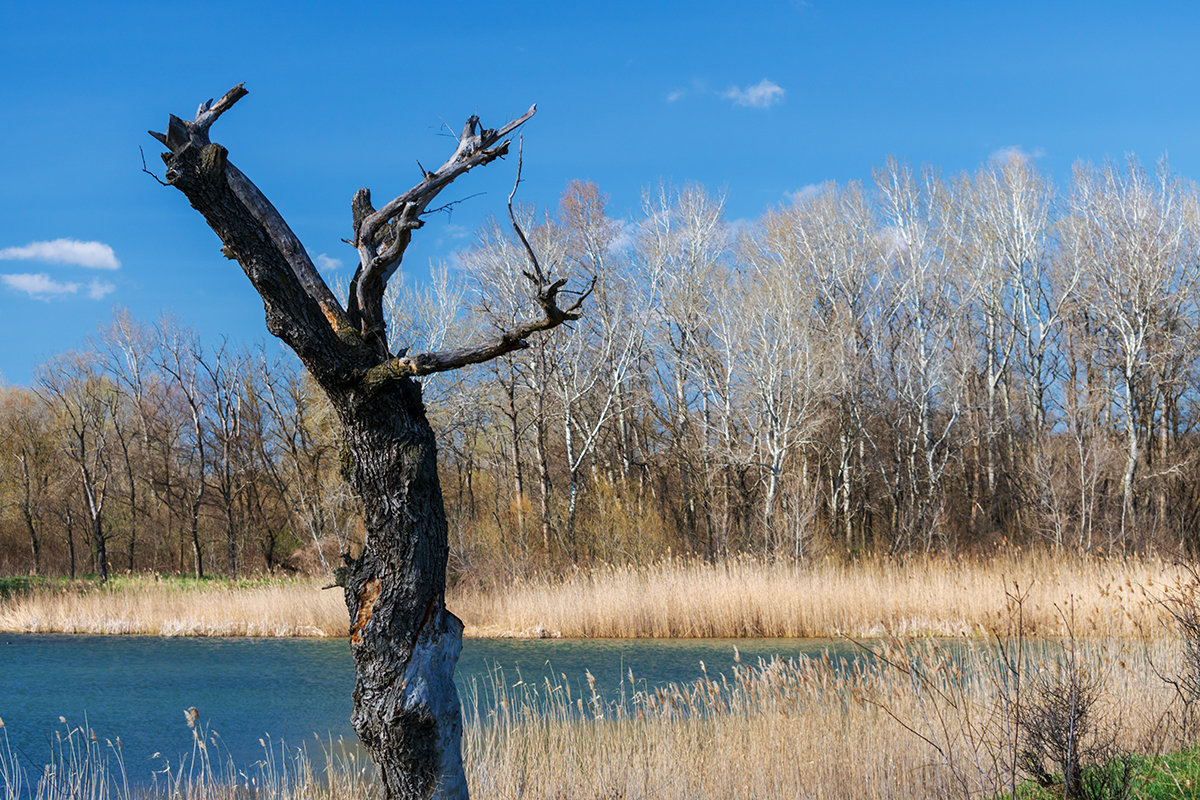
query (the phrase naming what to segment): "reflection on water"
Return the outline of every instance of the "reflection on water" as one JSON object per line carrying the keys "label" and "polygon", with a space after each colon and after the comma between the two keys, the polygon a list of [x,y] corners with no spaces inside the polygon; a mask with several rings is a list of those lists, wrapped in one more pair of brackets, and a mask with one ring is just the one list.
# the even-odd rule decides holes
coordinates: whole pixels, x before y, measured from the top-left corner
{"label": "reflection on water", "polygon": [[[40,635],[0,635],[0,714],[14,752],[27,766],[46,763],[55,731],[64,731],[59,716],[78,726],[85,722],[102,739],[121,739],[124,760],[132,781],[143,783],[162,762],[151,758],[157,752],[174,764],[193,747],[183,710],[194,706],[237,764],[251,764],[263,755],[258,740],[268,734],[273,741],[296,745],[314,736],[354,738],[349,723],[353,670],[346,640],[242,639],[184,639]],[[732,670],[736,645],[745,664],[777,655],[786,658],[829,652],[834,661],[855,657],[854,645],[838,640],[465,640],[457,674],[462,696],[486,715],[488,674],[502,676],[505,683],[567,682],[577,695],[590,694],[586,673],[591,673],[602,696],[616,692],[631,671],[639,689],[700,678],[702,662],[710,677]]]}

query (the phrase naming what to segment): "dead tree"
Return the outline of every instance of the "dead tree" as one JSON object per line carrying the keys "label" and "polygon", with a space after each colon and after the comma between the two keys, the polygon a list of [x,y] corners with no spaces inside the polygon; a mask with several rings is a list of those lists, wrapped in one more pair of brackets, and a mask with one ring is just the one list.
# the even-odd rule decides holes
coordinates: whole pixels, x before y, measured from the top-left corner
{"label": "dead tree", "polygon": [[458,176],[508,153],[507,136],[534,115],[535,107],[496,130],[483,128],[477,115],[468,118],[452,156],[410,189],[376,209],[366,188],[352,198],[352,242],[360,257],[345,309],[328,288],[295,234],[258,188],[229,161],[226,148],[209,140],[210,126],[248,92],[239,84],[217,101],[202,104],[191,122],[170,115],[166,133],[151,133],[165,146],[166,182],[183,192],[221,239],[225,256],[237,260],[264,302],[267,329],[293,349],[331,401],[344,429],[343,474],[362,502],[366,537],[361,554],[342,554],[346,565],[338,571],[351,621],[349,632],[356,670],[352,724],[380,769],[387,798],[466,798],[467,791],[461,758],[461,710],[452,675],[461,647],[462,623],[444,607],[447,528],[437,470],[435,441],[422,401],[419,377],[489,360],[528,346],[527,337],[577,318],[586,292],[562,308],[558,298],[566,280],[547,277],[526,243],[531,268],[527,273],[540,314],[471,346],[426,353],[389,352],[383,312],[384,291],[431,202]]}

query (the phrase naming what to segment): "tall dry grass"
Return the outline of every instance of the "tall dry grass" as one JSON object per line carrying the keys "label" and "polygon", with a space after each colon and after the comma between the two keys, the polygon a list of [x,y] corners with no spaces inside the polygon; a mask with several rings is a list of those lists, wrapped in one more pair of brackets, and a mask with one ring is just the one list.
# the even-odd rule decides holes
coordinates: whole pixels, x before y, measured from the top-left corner
{"label": "tall dry grass", "polygon": [[[464,726],[464,757],[473,796],[487,800],[689,799],[699,797],[778,798],[947,798],[992,797],[1012,781],[994,649],[981,641],[947,655],[902,642],[896,646],[922,665],[924,682],[877,659],[846,670],[825,660],[773,661],[739,669],[732,677],[713,677],[660,689],[646,689],[633,676],[613,695],[603,697],[586,688],[581,698],[565,683],[527,684],[498,673],[477,689],[493,703],[494,710]],[[215,756],[220,740],[198,727],[192,757],[156,782],[157,793],[181,800],[234,800],[251,797],[279,800],[318,800],[379,796],[370,769],[354,754],[332,748],[314,758],[296,749],[281,753],[266,742],[264,758],[254,765],[225,765]],[[1096,714],[1118,726],[1121,746],[1142,753],[1177,746],[1170,724],[1174,696],[1154,670],[1169,670],[1178,654],[1178,642],[1160,641],[1150,651],[1102,643],[1082,644],[1081,659],[1104,676],[1103,706]],[[133,800],[113,748],[81,734],[71,747],[86,749],[63,760],[55,771],[40,771],[0,752],[0,778],[4,800],[32,797],[60,800],[84,796],[97,800]],[[1050,654],[1030,651],[1030,670]]]}
{"label": "tall dry grass", "polygon": [[1094,559],[1034,554],[985,560],[940,557],[902,561],[868,560],[847,564],[831,561],[768,563],[746,558],[713,564],[698,560],[672,559],[641,567],[607,567],[544,580],[519,581],[457,594],[451,604],[474,636],[555,635],[570,637],[870,637],[890,632],[898,635],[971,636],[993,629],[1006,607],[1005,592],[1014,580],[1029,591],[1026,626],[1031,636],[1058,636],[1065,633],[1061,611],[1073,604],[1079,634],[1133,636],[1141,623],[1158,613],[1153,597],[1183,577],[1178,568],[1155,559]]}
{"label": "tall dry grass", "polygon": [[110,635],[300,637],[345,636],[348,628],[347,614],[340,590],[323,590],[317,580],[292,580],[232,584],[221,581],[197,582],[137,578],[116,580],[106,587],[86,582],[40,585],[0,600],[0,630],[8,632],[93,634]]}
{"label": "tall dry grass", "polygon": [[[464,742],[471,783],[478,798],[594,798],[930,798],[995,797],[1013,782],[1013,754],[1003,735],[1006,723],[992,648],[977,645],[948,659],[918,653],[913,660],[924,661],[925,683],[878,661],[842,671],[820,660],[776,661],[740,670],[732,680],[707,679],[650,693],[629,685],[620,701],[608,704],[589,696],[569,700],[562,686],[510,689],[508,699],[487,722],[468,726]],[[1141,654],[1088,645],[1082,659],[1105,675],[1105,695],[1096,716],[1117,726],[1120,744],[1132,752],[1147,753],[1178,745],[1167,730],[1174,697]]]}
{"label": "tall dry grass", "polygon": [[[738,559],[718,564],[676,558],[640,567],[608,567],[577,571],[565,577],[506,582],[489,588],[452,589],[447,603],[465,621],[467,636],[664,637],[870,637],[889,632],[900,635],[971,636],[992,629],[1005,606],[1005,589],[1015,580],[1028,589],[1027,628],[1032,636],[1055,636],[1063,634],[1062,610],[1072,604],[1081,635],[1128,636],[1159,612],[1152,598],[1181,578],[1178,568],[1154,559],[1096,559],[1024,555],[988,560],[933,558],[903,561],[869,560],[846,564],[826,560],[797,564]],[[209,636],[345,636],[348,625],[340,589],[321,590],[321,580],[277,581],[232,585],[218,581],[196,583],[143,578],[118,580],[106,588],[90,584],[47,584],[0,600],[0,631]]]}

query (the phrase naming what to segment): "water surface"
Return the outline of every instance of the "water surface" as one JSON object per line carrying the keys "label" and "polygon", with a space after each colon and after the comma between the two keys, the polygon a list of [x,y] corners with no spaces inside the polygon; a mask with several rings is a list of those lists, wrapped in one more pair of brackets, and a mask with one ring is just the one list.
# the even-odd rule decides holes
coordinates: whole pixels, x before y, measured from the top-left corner
{"label": "water surface", "polygon": [[[0,635],[0,714],[13,751],[25,766],[46,763],[55,731],[65,732],[60,716],[76,727],[85,721],[101,740],[119,740],[131,781],[143,784],[165,759],[175,765],[192,749],[192,733],[185,723],[184,710],[194,706],[239,766],[261,759],[260,737],[295,746],[314,737],[355,739],[349,723],[354,670],[346,640],[177,638],[45,635]],[[566,680],[575,695],[583,695],[589,670],[602,694],[612,695],[632,671],[638,689],[699,678],[704,667],[712,677],[732,670],[736,646],[744,663],[754,664],[758,658],[814,656],[827,649],[837,659],[854,657],[854,646],[842,641],[790,639],[742,640],[520,640],[467,639],[457,672],[462,697],[487,705],[489,676],[506,684]],[[487,707],[465,710],[486,714]]]}

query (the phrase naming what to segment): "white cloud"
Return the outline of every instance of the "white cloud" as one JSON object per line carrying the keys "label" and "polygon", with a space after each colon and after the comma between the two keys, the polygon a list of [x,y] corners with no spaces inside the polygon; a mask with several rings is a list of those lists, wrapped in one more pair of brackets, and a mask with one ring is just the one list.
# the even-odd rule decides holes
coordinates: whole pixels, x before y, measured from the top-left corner
{"label": "white cloud", "polygon": [[666,101],[669,103],[674,103],[681,99],[687,95],[687,89],[677,89],[670,92],[666,95]]}
{"label": "white cloud", "polygon": [[907,255],[910,249],[910,240],[909,235],[903,228],[893,225],[887,225],[876,231],[876,239],[889,259],[896,259]]}
{"label": "white cloud", "polygon": [[94,278],[88,285],[87,290],[88,297],[94,300],[98,300],[115,291],[116,287],[113,283]]}
{"label": "white cloud", "polygon": [[451,250],[445,258],[444,263],[450,272],[457,274],[465,272],[468,268],[469,264],[469,258],[471,251],[466,248]]}
{"label": "white cloud", "polygon": [[638,224],[632,220],[624,218],[614,220],[614,234],[608,245],[608,251],[612,253],[626,252],[632,249],[635,244],[639,229]]}
{"label": "white cloud", "polygon": [[989,156],[988,160],[993,163],[1004,164],[1015,161],[1019,162],[1032,163],[1033,159],[1040,158],[1045,155],[1044,150],[1039,147],[1035,148],[1031,151],[1027,151],[1017,145],[1013,145],[1000,148],[992,152]]}
{"label": "white cloud", "polygon": [[472,233],[471,229],[465,226],[447,222],[438,228],[439,234],[434,242],[435,247],[440,248],[452,246],[457,242],[469,239]]}
{"label": "white cloud", "polygon": [[80,284],[75,282],[65,283],[52,280],[47,273],[32,274],[28,273],[0,274],[0,281],[12,288],[26,293],[35,298],[46,299],[67,294],[74,294],[79,290]]}
{"label": "white cloud", "polygon": [[726,233],[726,242],[732,242],[737,241],[740,236],[752,232],[756,225],[756,220],[749,218],[736,218],[728,221]]}
{"label": "white cloud", "polygon": [[825,187],[821,184],[807,184],[796,190],[785,192],[785,200],[792,205],[803,205],[817,198],[822,192]]}
{"label": "white cloud", "polygon": [[343,262],[339,259],[328,255],[324,253],[321,253],[316,256],[315,262],[319,270],[324,271],[335,271],[339,269],[343,266]]}
{"label": "white cloud", "polygon": [[764,109],[782,101],[786,93],[784,89],[768,79],[764,78],[758,84],[744,88],[734,86],[722,93],[722,97],[733,101],[735,105]]}
{"label": "white cloud", "polygon": [[13,289],[23,292],[36,299],[47,300],[54,298],[78,294],[83,288],[88,298],[95,300],[101,299],[115,291],[116,287],[113,283],[96,278],[91,280],[86,286],[78,282],[64,282],[55,280],[45,273],[16,273],[14,274],[0,274],[0,282]]}
{"label": "white cloud", "polygon": [[57,240],[32,242],[22,247],[12,247],[0,249],[0,260],[31,260],[74,265],[94,269],[117,270],[121,265],[110,246],[101,242],[91,241],[86,242],[70,239],[55,239]]}

